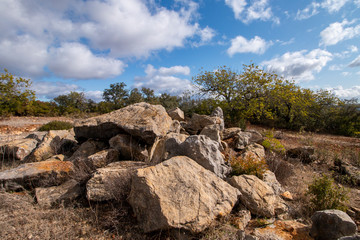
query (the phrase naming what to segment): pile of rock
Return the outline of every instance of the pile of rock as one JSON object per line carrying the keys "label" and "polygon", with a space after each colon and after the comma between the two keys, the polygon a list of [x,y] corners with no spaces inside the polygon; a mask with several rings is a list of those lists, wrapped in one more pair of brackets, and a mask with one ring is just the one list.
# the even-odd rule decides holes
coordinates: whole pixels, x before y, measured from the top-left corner
{"label": "pile of rock", "polygon": [[[10,142],[1,147],[3,159],[25,162],[18,167],[0,172],[0,188],[6,191],[20,191],[26,189],[34,190],[38,204],[49,207],[62,203],[70,202],[84,196],[90,201],[128,201],[133,209],[139,224],[145,232],[169,229],[182,229],[192,233],[198,233],[209,227],[212,222],[219,217],[227,215],[233,210],[235,205],[241,205],[242,212],[237,213],[245,217],[241,225],[244,229],[253,215],[269,218],[278,217],[285,218],[289,208],[281,195],[285,192],[272,172],[267,171],[263,180],[251,175],[234,176],[230,178],[231,167],[225,160],[224,153],[225,149],[231,147],[245,156],[250,153],[260,159],[265,157],[265,150],[260,144],[263,135],[255,131],[243,131],[238,128],[225,129],[222,108],[217,108],[211,116],[194,114],[190,120],[184,122],[184,114],[179,108],[167,113],[162,106],[138,103],[107,114],[76,122],[74,129],[67,131],[50,131],[46,134],[34,133],[24,139]],[[234,138],[233,145],[229,146],[224,140]]]}

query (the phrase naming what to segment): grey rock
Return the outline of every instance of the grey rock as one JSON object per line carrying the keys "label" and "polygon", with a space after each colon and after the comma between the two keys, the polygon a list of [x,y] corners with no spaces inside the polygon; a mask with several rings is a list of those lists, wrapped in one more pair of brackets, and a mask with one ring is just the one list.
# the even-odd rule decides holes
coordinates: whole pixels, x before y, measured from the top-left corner
{"label": "grey rock", "polygon": [[75,200],[77,198],[82,194],[82,188],[81,188],[79,183],[75,180],[71,179],[62,184],[58,186],[51,187],[45,188],[36,188],[35,190],[35,194],[38,204],[43,207],[51,207],[55,206],[59,204],[68,204]]}
{"label": "grey rock", "polygon": [[108,140],[117,135],[122,133],[126,133],[143,140],[149,144],[153,144],[156,138],[160,138],[166,135],[169,131],[173,122],[169,115],[166,112],[165,108],[160,105],[153,105],[142,102],[105,114],[95,117],[75,122],[75,126],[74,129],[77,139],[84,139],[95,138]]}
{"label": "grey rock", "polygon": [[222,108],[218,106],[218,107],[215,108],[213,112],[212,112],[210,116],[213,117],[217,117],[221,119],[221,121],[219,125],[219,130],[221,131],[225,129],[224,118],[224,116]]}
{"label": "grey rock", "polygon": [[250,144],[250,140],[251,134],[243,132],[238,132],[235,137],[236,139],[235,149],[239,150],[243,150]]}
{"label": "grey rock", "polygon": [[69,161],[73,161],[77,159],[78,158],[85,158],[91,155],[101,151],[108,147],[105,143],[101,141],[97,141],[92,139],[89,139],[81,144],[78,148],[69,159]]}
{"label": "grey rock", "polygon": [[273,189],[275,194],[278,195],[279,195],[285,192],[285,191],[281,185],[278,181],[274,173],[267,169],[263,175],[263,181],[269,185]]}
{"label": "grey rock", "polygon": [[239,192],[224,181],[220,179],[213,173],[203,168],[190,158],[183,156],[179,156],[170,159],[155,166],[142,169],[138,169],[132,180],[131,192],[129,197],[129,201],[138,220],[140,225],[145,232],[175,228],[184,229],[194,233],[200,232],[207,228],[217,216],[229,214],[238,198]]}
{"label": "grey rock", "polygon": [[231,173],[231,168],[225,163],[224,158],[221,152],[222,148],[221,144],[212,140],[204,135],[194,135],[189,137],[180,145],[179,150],[181,154],[188,157],[192,159],[205,168],[215,173],[219,178],[225,178],[227,174]]}
{"label": "grey rock", "polygon": [[312,222],[312,226],[310,231],[310,235],[317,240],[335,240],[341,237],[346,236],[351,236],[356,233],[357,227],[354,221],[343,211],[337,210],[331,209],[333,210],[327,210],[319,211],[315,212],[311,218]]}
{"label": "grey rock", "polygon": [[235,128],[228,128],[224,129],[222,133],[223,137],[224,140],[230,138],[234,137],[239,133],[241,132],[241,128],[233,127]]}
{"label": "grey rock", "polygon": [[212,117],[205,115],[193,114],[192,118],[189,120],[187,124],[183,126],[187,132],[194,135],[200,133],[203,128],[210,125],[219,125],[219,128],[221,125],[223,120],[221,118],[217,117]]}
{"label": "grey rock", "polygon": [[211,125],[204,127],[200,133],[200,135],[204,135],[208,137],[212,140],[220,143],[221,141],[220,133],[220,129],[219,125]]}

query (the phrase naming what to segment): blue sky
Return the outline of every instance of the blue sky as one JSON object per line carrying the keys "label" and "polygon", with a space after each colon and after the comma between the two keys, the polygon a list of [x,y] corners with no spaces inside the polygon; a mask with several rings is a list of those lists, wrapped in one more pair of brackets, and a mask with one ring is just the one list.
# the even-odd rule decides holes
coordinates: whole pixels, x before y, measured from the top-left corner
{"label": "blue sky", "polygon": [[87,97],[99,101],[103,90],[109,87],[111,83],[125,82],[129,89],[136,87],[149,87],[160,93],[180,94],[182,91],[192,89],[192,77],[197,75],[201,69],[212,71],[223,64],[240,73],[244,64],[254,63],[269,71],[273,71],[289,79],[295,80],[300,86],[314,90],[321,88],[330,90],[342,98],[360,97],[360,0],[204,0],[23,0],[0,0],[0,68],[6,68],[15,75],[31,79],[38,98],[44,100],[74,91],[84,91]]}

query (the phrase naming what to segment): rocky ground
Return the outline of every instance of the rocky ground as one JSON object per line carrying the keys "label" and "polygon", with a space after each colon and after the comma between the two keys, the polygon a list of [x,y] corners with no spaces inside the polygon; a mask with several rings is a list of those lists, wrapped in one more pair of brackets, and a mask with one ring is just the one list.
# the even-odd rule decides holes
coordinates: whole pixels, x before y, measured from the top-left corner
{"label": "rocky ground", "polygon": [[[0,120],[0,146],[15,140],[21,140],[32,132],[45,139],[33,141],[35,145],[31,153],[23,158],[8,160],[3,155],[1,163],[0,182],[4,191],[0,191],[0,239],[7,239],[281,239],[312,239],[309,234],[312,223],[307,205],[308,198],[303,194],[315,177],[325,173],[338,179],[338,183],[349,190],[348,214],[356,224],[359,232],[360,214],[360,188],[355,178],[359,178],[360,156],[360,139],[331,135],[268,129],[249,125],[245,131],[227,133],[236,135],[225,140],[223,135],[216,135],[217,131],[224,134],[221,116],[199,117],[187,123],[175,122],[165,116],[137,109],[129,115],[122,113],[121,130],[117,133],[106,124],[112,116],[96,120],[80,120],[74,132],[48,133],[37,134],[38,127],[52,120],[76,121],[70,118],[13,117]],[[224,148],[220,143],[224,141],[239,154],[244,154],[256,141],[252,129],[262,137],[270,132],[287,150],[307,146],[315,150],[307,164],[299,158],[285,158],[267,151],[264,155],[269,166],[281,186],[276,194],[276,186],[253,176],[233,177],[224,182],[229,170],[223,158]],[[10,171],[24,163],[28,163],[26,170],[32,181],[3,177]],[[264,193],[272,198],[260,197],[240,198],[241,204],[236,203],[240,195],[244,196],[255,192],[259,196]],[[150,121],[161,122],[160,126],[168,129],[164,133],[160,127],[150,130],[148,126]],[[50,149],[43,146],[48,138],[51,154],[45,153]],[[344,174],[344,169],[353,175],[351,184],[348,175]],[[166,204],[157,209],[159,199]],[[290,197],[279,195],[289,191]],[[50,175],[42,170],[51,168]],[[157,196],[153,200],[151,192],[156,192]],[[100,141],[90,140],[95,138],[108,139]],[[54,200],[46,197],[55,193]],[[255,154],[262,154],[261,150],[255,150]],[[115,175],[121,182],[113,181]],[[55,173],[56,179],[48,178]],[[143,179],[153,184],[144,184]],[[261,201],[265,201],[265,205],[261,208]],[[174,120],[178,117],[169,113]],[[206,148],[205,156],[201,148]],[[258,194],[254,189],[262,189]],[[147,210],[156,208],[151,213]],[[121,161],[117,159],[138,161]],[[191,159],[197,159],[197,164]],[[62,200],[58,197],[61,192]]]}

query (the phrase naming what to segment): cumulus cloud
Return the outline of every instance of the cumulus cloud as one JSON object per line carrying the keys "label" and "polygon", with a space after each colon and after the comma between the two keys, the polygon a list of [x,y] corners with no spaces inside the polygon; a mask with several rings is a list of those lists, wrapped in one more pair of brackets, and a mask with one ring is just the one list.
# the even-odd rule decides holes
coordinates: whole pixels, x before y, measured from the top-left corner
{"label": "cumulus cloud", "polygon": [[[16,69],[18,74],[27,74],[32,77],[47,73],[43,69],[53,69],[58,76],[78,78],[99,78],[103,76],[121,74],[124,65],[118,58],[139,57],[143,58],[149,56],[155,51],[165,50],[169,51],[179,47],[183,47],[187,40],[193,41],[194,36],[200,36],[201,45],[209,42],[214,35],[214,31],[209,27],[201,28],[196,17],[198,8],[198,4],[191,0],[177,2],[168,8],[160,6],[156,1],[132,0],[103,0],[81,1],[64,0],[60,1],[54,0],[1,0],[0,5],[0,14],[5,21],[0,21],[0,64],[12,71]],[[81,63],[78,70],[73,69],[74,60],[70,60],[66,65],[64,58],[76,52],[81,53],[77,60],[83,60],[86,55],[90,57],[90,61]],[[83,48],[79,45],[75,46],[68,43],[79,44],[86,44],[88,48]],[[86,64],[94,65],[91,70]],[[16,63],[20,67],[16,68]]]}
{"label": "cumulus cloud", "polygon": [[207,26],[203,29],[199,29],[197,33],[197,34],[200,38],[200,40],[199,42],[195,42],[194,41],[193,46],[198,47],[210,43],[213,38],[216,34],[216,31],[213,29]]}
{"label": "cumulus cloud", "polygon": [[232,56],[237,53],[248,53],[263,54],[266,50],[268,47],[272,45],[272,42],[267,42],[263,39],[257,36],[256,36],[252,39],[248,40],[245,38],[241,36],[237,36],[237,37],[231,40],[231,45],[227,52],[230,56]]}
{"label": "cumulus cloud", "polygon": [[355,37],[360,35],[360,24],[352,27],[346,27],[346,26],[355,24],[354,23],[354,21],[349,22],[346,18],[341,22],[336,22],[331,24],[325,29],[320,33],[321,39],[320,45],[328,46],[337,44],[339,42],[344,40],[351,39]]}
{"label": "cumulus cloud", "polygon": [[68,84],[60,82],[54,82],[56,83],[41,81],[37,81],[32,83],[31,89],[35,91],[36,92],[36,96],[40,98],[44,98],[49,100],[60,95],[64,95],[69,93],[72,91],[79,91],[80,89],[79,85],[73,84]]}
{"label": "cumulus cloud", "polygon": [[344,99],[359,98],[360,98],[360,86],[355,86],[348,88],[344,88],[341,86],[337,86],[339,87],[329,88],[325,89],[328,90],[332,92],[340,98]]}
{"label": "cumulus cloud", "polygon": [[90,99],[96,102],[99,102],[103,100],[103,91],[98,91],[99,90],[95,91],[85,91],[84,94],[87,99]]}
{"label": "cumulus cloud", "polygon": [[180,76],[188,76],[190,73],[190,68],[186,66],[174,66],[169,68],[163,67],[157,69],[153,66],[149,64],[145,70],[146,76],[141,77],[139,76],[134,79],[134,87],[139,88],[144,87],[153,89],[156,93],[167,93],[177,95],[187,90],[192,90],[192,85],[191,81],[185,78],[180,78]]}
{"label": "cumulus cloud", "polygon": [[352,61],[349,65],[349,67],[360,67],[360,54],[357,58]]}
{"label": "cumulus cloud", "polygon": [[284,77],[291,78],[299,82],[302,81],[308,81],[314,79],[314,73],[320,72],[332,58],[332,54],[327,51],[319,49],[315,49],[308,53],[306,50],[294,52],[288,52],[281,56],[270,60],[262,62],[261,66],[262,65],[266,66],[267,70],[275,72],[284,76]]}
{"label": "cumulus cloud", "polygon": [[298,10],[297,14],[295,18],[295,19],[300,20],[307,19],[319,13],[319,9],[321,9],[321,8],[326,10],[330,13],[338,12],[347,2],[352,2],[349,0],[325,0],[320,3],[318,2],[314,2],[310,3],[307,7],[301,10]]}
{"label": "cumulus cloud", "polygon": [[255,20],[269,21],[273,21],[278,24],[280,22],[279,18],[275,17],[273,14],[268,0],[254,0],[249,3],[251,4],[248,4],[246,0],[225,0],[225,4],[229,6],[233,11],[236,19],[240,20],[246,24],[251,22]]}
{"label": "cumulus cloud", "polygon": [[49,69],[58,76],[66,78],[85,79],[94,79],[109,78],[114,77],[122,73],[126,65],[122,61],[111,58],[100,57],[96,56],[84,45],[77,43],[65,43],[59,48],[54,48],[50,50],[50,54],[51,58],[49,61]]}

